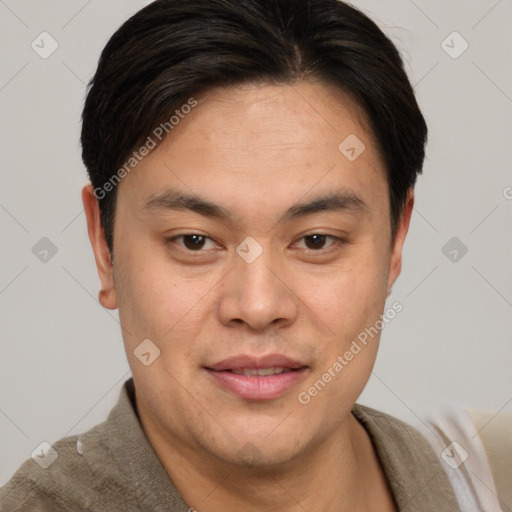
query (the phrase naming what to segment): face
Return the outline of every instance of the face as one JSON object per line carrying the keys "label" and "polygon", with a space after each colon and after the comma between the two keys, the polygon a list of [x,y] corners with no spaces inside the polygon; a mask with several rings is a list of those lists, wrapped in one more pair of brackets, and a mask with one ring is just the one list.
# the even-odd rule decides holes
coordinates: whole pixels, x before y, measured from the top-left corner
{"label": "face", "polygon": [[137,404],[145,422],[162,439],[228,463],[239,463],[244,456],[252,456],[253,463],[262,465],[286,463],[312,451],[343,425],[368,379],[375,360],[380,332],[356,350],[353,341],[381,318],[389,289],[400,272],[401,251],[412,206],[412,195],[394,241],[390,232],[388,188],[382,160],[355,104],[340,92],[318,83],[302,82],[291,85],[249,85],[212,89],[178,123],[164,142],[144,159],[119,184],[114,234],[114,265],[110,267],[95,201],[84,192],[89,228],[102,284],[101,303],[108,308],[118,307],[126,351],[137,391]]}

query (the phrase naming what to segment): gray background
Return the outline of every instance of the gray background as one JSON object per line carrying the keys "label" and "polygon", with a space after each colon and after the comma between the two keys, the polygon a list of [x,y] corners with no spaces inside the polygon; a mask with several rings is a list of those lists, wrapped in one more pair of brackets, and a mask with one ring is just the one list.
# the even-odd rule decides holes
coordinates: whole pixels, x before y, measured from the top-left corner
{"label": "gray background", "polygon": [[[511,0],[485,1],[365,1],[354,2],[377,21],[400,48],[430,129],[428,159],[416,188],[416,205],[404,251],[404,268],[388,302],[399,300],[405,309],[385,329],[375,372],[359,402],[384,410],[416,425],[431,409],[472,407],[498,411],[512,411],[512,362],[511,217],[512,199],[511,152]],[[116,313],[102,308],[97,299],[99,283],[87,234],[80,192],[87,180],[78,142],[85,86],[95,70],[99,53],[115,29],[131,14],[149,2],[133,0],[0,0],[1,74],[0,78],[1,166],[0,217],[2,238],[0,286],[1,336],[0,377],[0,486],[43,440],[52,443],[66,435],[82,432],[103,420],[116,401],[123,381],[130,376]],[[58,42],[58,49],[45,60],[31,48],[32,41],[47,52],[51,40],[40,41],[45,30]],[[41,253],[48,241],[38,242],[46,236],[57,248],[55,255]],[[453,59],[465,45],[454,30],[470,45],[465,52]],[[452,237],[458,237],[453,247],[441,250]],[[463,256],[461,243],[469,250]]]}

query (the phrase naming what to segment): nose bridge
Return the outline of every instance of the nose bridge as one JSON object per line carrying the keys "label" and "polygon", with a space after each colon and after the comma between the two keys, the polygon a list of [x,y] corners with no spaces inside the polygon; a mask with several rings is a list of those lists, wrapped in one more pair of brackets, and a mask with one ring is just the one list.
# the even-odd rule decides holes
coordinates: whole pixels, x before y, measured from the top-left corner
{"label": "nose bridge", "polygon": [[264,296],[270,299],[272,295],[276,293],[276,278],[274,273],[270,269],[277,266],[271,250],[267,248],[253,262],[241,261],[237,263],[238,276],[243,294],[248,296],[255,295],[253,299]]}
{"label": "nose bridge", "polygon": [[278,257],[272,249],[270,239],[260,243],[253,239],[245,239],[237,248],[233,270],[230,274],[229,287],[225,291],[220,310],[223,322],[242,321],[255,329],[261,329],[278,319],[289,321],[296,316],[296,305],[291,290],[283,283],[285,276],[279,276],[280,271],[283,267]]}

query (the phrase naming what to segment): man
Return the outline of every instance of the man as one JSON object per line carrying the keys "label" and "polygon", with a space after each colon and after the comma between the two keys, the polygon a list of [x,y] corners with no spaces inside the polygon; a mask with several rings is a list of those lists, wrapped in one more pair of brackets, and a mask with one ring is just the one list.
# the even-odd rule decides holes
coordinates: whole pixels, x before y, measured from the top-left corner
{"label": "man", "polygon": [[427,129],[396,49],[375,24],[355,8],[336,0],[157,0],[133,16],[111,38],[103,52],[84,107],[82,136],[83,158],[92,183],[82,190],[88,230],[101,283],[99,299],[104,308],[119,310],[125,348],[132,373],[107,421],[82,434],[57,441],[51,449],[59,456],[45,468],[29,459],[0,492],[0,510],[217,511],[459,511],[455,493],[433,450],[421,434],[389,415],[356,404],[374,365],[382,326],[402,307],[398,302],[386,308],[386,299],[401,270],[401,255],[414,202],[414,185],[423,163]]}

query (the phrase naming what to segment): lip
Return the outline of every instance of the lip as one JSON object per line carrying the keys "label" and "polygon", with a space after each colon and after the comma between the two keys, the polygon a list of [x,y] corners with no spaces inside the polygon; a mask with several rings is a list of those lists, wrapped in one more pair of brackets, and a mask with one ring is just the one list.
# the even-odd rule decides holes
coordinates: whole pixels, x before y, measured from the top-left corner
{"label": "lip", "polygon": [[[217,384],[246,400],[269,400],[276,399],[295,386],[304,379],[309,368],[303,363],[280,354],[270,354],[262,357],[242,355],[235,356],[203,368]],[[268,368],[271,367],[282,367],[293,371],[266,376],[253,376],[239,375],[229,371],[245,368]]]}
{"label": "lip", "polygon": [[242,354],[225,359],[212,365],[208,365],[207,368],[216,371],[220,371],[247,368],[258,368],[281,367],[292,369],[297,369],[308,365],[280,354],[270,354],[258,357]]}

